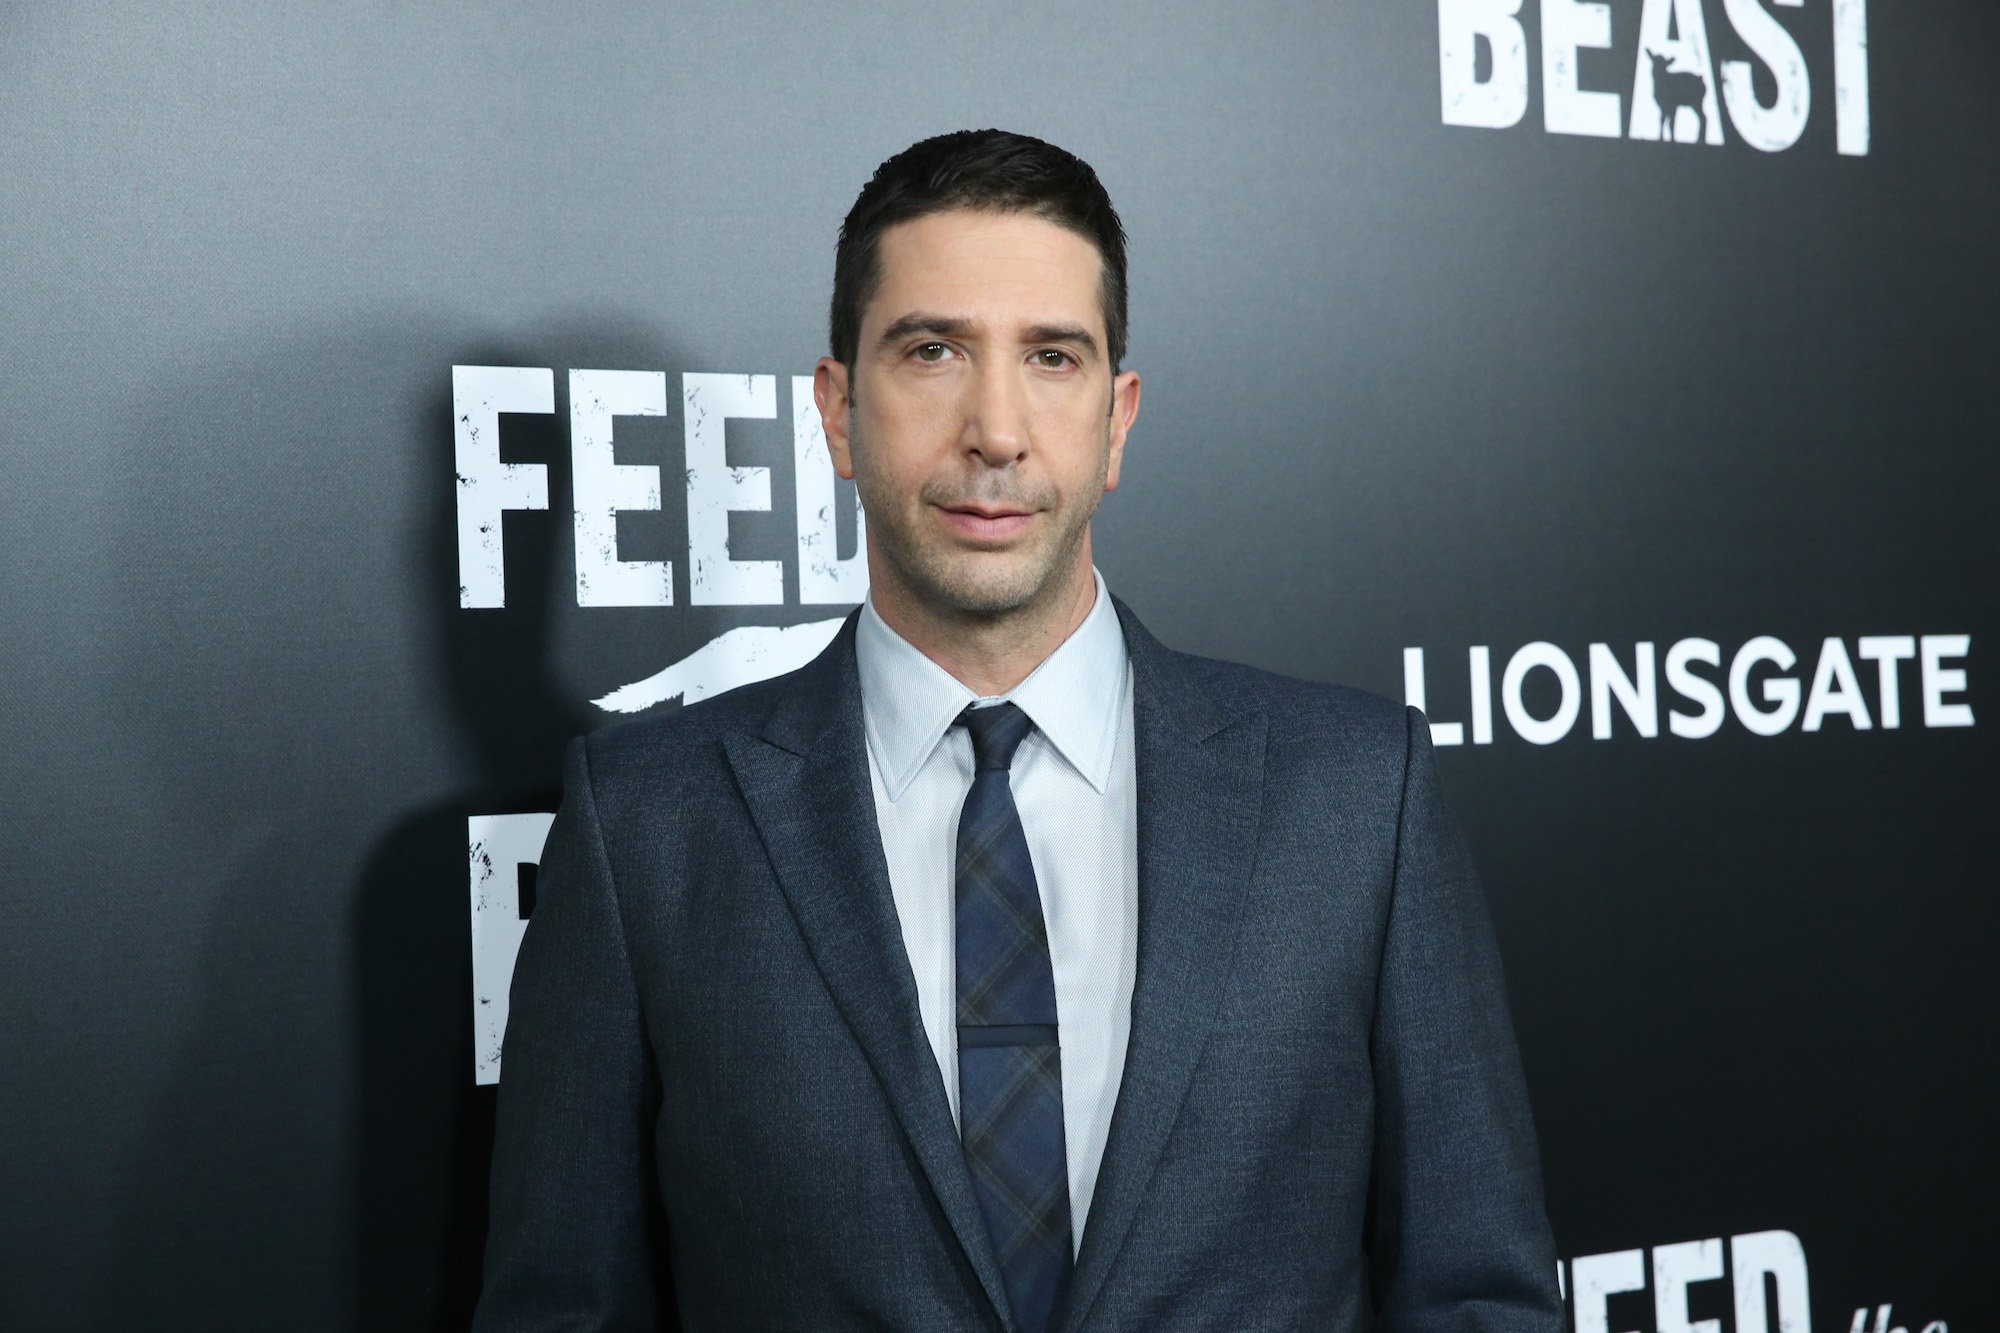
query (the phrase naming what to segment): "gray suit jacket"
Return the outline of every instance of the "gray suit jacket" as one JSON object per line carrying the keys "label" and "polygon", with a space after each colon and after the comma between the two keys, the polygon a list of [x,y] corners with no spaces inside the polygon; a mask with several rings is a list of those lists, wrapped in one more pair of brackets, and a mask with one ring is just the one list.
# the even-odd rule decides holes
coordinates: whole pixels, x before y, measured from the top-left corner
{"label": "gray suit jacket", "polygon": [[[566,796],[542,860],[536,909],[516,965],[501,1085],[480,1329],[1009,1329],[1007,1302],[920,1015],[875,822],[850,621],[824,654],[798,672],[580,740],[568,755]],[[1472,867],[1437,786],[1422,716],[1374,697],[1166,650],[1118,603],[1134,675],[1140,873],[1138,961],[1127,1063],[1061,1329],[1559,1330],[1561,1308],[1530,1119],[1490,926]]]}

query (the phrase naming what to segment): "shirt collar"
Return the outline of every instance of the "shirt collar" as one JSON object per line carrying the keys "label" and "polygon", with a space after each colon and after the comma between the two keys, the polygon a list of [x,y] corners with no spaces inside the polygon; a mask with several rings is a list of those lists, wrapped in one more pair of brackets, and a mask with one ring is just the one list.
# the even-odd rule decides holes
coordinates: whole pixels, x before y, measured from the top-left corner
{"label": "shirt collar", "polygon": [[862,608],[856,630],[856,650],[867,739],[891,801],[898,801],[964,707],[974,702],[1011,701],[1023,710],[1058,753],[1101,795],[1108,787],[1118,732],[1119,710],[1126,696],[1128,661],[1124,637],[1101,574],[1094,569],[1095,601],[1082,623],[1022,682],[1006,694],[983,700],[888,625],[876,611],[871,595]]}

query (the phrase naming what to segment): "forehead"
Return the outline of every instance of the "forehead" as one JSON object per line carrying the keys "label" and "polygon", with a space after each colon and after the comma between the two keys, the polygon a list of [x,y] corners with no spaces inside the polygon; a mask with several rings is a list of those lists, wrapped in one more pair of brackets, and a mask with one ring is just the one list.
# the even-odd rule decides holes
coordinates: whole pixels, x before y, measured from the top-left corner
{"label": "forehead", "polygon": [[918,311],[1001,323],[1075,321],[1102,332],[1101,258],[1092,242],[1069,229],[1030,213],[953,209],[901,223],[885,230],[878,241],[878,283],[863,323],[879,325]]}

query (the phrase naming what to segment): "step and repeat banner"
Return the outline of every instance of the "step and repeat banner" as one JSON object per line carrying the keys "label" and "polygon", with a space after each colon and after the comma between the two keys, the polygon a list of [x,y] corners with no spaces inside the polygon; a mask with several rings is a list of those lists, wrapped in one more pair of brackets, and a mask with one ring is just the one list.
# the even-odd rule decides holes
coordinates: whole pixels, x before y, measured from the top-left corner
{"label": "step and repeat banner", "polygon": [[810,396],[840,218],[879,160],[930,133],[995,124],[1052,139],[1095,165],[1131,232],[1132,343],[1146,404],[1096,533],[1105,578],[1168,644],[1420,704],[1500,930],[1574,1333],[1973,1333],[2000,1327],[2000,1000],[1996,999],[2000,578],[1999,10],[1974,0],[1371,0],[1343,5],[1135,3],[1059,8],[449,3],[15,7],[0,17],[0,452],[7,482],[0,528],[0,1327],[449,1329],[475,1298],[506,992],[569,737],[619,718],[674,709],[809,660],[866,592],[862,515],[831,467]]}

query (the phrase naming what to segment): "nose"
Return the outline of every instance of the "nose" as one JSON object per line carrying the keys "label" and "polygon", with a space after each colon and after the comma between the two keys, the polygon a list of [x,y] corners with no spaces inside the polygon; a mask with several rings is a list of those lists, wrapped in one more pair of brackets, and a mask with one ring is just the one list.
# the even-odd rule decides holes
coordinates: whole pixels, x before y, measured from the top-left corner
{"label": "nose", "polygon": [[1028,407],[1019,374],[1010,373],[1010,367],[989,362],[970,378],[961,446],[980,462],[992,467],[1004,467],[1022,461],[1027,455],[1029,442]]}

